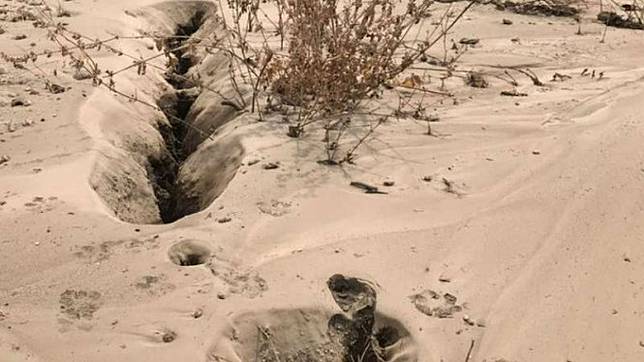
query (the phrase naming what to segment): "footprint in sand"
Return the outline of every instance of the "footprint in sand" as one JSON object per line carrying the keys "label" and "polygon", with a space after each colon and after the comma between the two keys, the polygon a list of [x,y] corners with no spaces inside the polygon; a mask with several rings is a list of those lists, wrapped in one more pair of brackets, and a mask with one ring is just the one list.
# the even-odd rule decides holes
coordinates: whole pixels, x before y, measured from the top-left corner
{"label": "footprint in sand", "polygon": [[417,310],[426,315],[437,318],[452,318],[454,314],[462,311],[463,310],[462,306],[457,304],[457,297],[449,293],[440,294],[432,290],[427,289],[419,293],[408,297]]}
{"label": "footprint in sand", "polygon": [[66,289],[60,296],[59,302],[60,306],[60,312],[67,317],[78,320],[84,319],[88,320],[93,318],[95,312],[97,312],[103,303],[101,297],[101,293],[94,291],[78,290]]}
{"label": "footprint in sand", "polygon": [[155,249],[160,247],[158,240],[158,235],[141,239],[129,239],[104,241],[98,244],[91,244],[74,247],[78,250],[73,253],[76,257],[87,260],[91,264],[107,260],[119,250],[124,249],[132,253],[137,253],[142,251]]}
{"label": "footprint in sand", "polygon": [[57,206],[59,202],[57,197],[53,196],[47,198],[40,196],[36,196],[29,202],[27,202],[23,205],[30,211],[36,213],[43,213],[51,211]]}
{"label": "footprint in sand", "polygon": [[251,269],[244,270],[240,270],[234,266],[227,260],[214,255],[207,265],[213,275],[228,285],[228,292],[231,294],[238,294],[250,298],[254,298],[260,296],[264,291],[268,290],[267,282],[255,271]]}
{"label": "footprint in sand", "polygon": [[263,213],[269,215],[277,217],[282,216],[290,212],[291,204],[290,202],[286,202],[273,199],[272,200],[259,202],[257,205],[259,210]]}
{"label": "footprint in sand", "polygon": [[148,294],[152,296],[160,296],[166,294],[171,291],[175,289],[175,285],[165,282],[167,278],[165,274],[158,275],[145,275],[137,282],[133,285],[138,289],[144,291]]}

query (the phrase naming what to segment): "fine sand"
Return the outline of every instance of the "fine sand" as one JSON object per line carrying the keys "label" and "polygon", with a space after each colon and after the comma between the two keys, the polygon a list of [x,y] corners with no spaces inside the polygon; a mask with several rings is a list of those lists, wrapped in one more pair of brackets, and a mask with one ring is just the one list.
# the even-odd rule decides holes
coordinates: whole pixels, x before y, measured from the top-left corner
{"label": "fine sand", "polygon": [[[49,75],[56,69],[56,83],[68,89],[55,95],[43,89],[41,76],[0,61],[0,361],[342,361],[352,346],[329,331],[370,326],[388,361],[533,362],[644,361],[644,31],[607,28],[595,22],[598,5],[584,7],[580,34],[573,18],[517,15],[486,5],[473,6],[448,38],[480,38],[457,63],[458,69],[487,71],[489,88],[468,87],[460,75],[445,79],[444,90],[455,94],[454,99],[428,94],[424,101],[428,111],[439,117],[428,136],[426,123],[409,118],[389,119],[358,152],[355,164],[338,167],[317,163],[326,154],[318,133],[296,138],[287,138],[285,123],[257,120],[257,114],[239,113],[209,92],[191,94],[189,85],[164,81],[162,58],[142,76],[127,71],[115,77],[120,88],[146,102],[161,102],[192,126],[177,133],[164,114],[78,79],[58,55],[37,60],[38,69]],[[62,3],[71,16],[59,19],[90,39],[158,32],[169,35],[199,17],[190,35],[223,31],[210,17],[219,11],[217,2],[175,1],[74,0]],[[34,49],[55,49],[45,30],[33,26],[31,21],[9,21],[19,9],[36,9],[41,1],[4,0],[0,5],[0,51],[17,56]],[[224,94],[233,94],[225,58],[196,50],[189,54],[201,64],[181,70],[185,75],[197,72],[206,84]],[[519,98],[499,95],[514,88],[501,79],[504,67],[530,68],[545,84],[539,87],[517,72]],[[116,44],[125,52],[146,57],[158,52],[149,39],[123,39]],[[96,59],[103,69],[119,69],[132,63],[132,59],[103,50]],[[183,140],[178,163],[167,145],[168,129]],[[365,193],[350,182],[372,184],[387,194]],[[394,111],[399,101],[391,95],[380,100],[383,110]],[[440,77],[422,78],[428,88],[439,90]],[[571,77],[552,81],[555,72]]]}

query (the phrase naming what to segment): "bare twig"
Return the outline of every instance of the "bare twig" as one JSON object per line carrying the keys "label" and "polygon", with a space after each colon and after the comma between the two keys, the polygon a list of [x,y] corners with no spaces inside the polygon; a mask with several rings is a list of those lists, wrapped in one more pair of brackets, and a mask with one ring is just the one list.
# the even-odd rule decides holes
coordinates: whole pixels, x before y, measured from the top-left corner
{"label": "bare twig", "polygon": [[469,362],[472,356],[473,349],[475,344],[475,340],[473,339],[472,339],[470,344],[468,352],[465,359],[465,362]]}

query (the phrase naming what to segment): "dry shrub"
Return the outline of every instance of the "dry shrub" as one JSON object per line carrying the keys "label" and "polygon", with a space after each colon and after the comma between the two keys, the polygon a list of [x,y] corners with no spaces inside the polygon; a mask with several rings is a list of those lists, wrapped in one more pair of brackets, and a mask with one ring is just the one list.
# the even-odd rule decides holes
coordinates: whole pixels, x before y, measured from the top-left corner
{"label": "dry shrub", "polygon": [[[279,104],[293,106],[297,114],[295,125],[289,125],[288,136],[299,137],[307,126],[321,122],[325,135],[327,158],[323,163],[332,165],[353,162],[357,148],[367,142],[378,128],[392,115],[371,113],[359,108],[365,99],[379,97],[384,90],[403,86],[395,79],[417,61],[428,57],[426,52],[445,36],[475,2],[471,1],[454,16],[448,10],[440,19],[440,26],[436,26],[425,33],[421,31],[423,21],[431,15],[433,0],[275,0],[286,21],[280,22],[279,35],[287,34],[287,53],[283,54],[264,47],[269,54],[261,58],[271,60],[263,63],[259,81],[263,86],[254,88],[254,98],[260,89],[268,90],[268,103],[264,111],[285,110]],[[409,91],[427,91],[414,82]],[[351,145],[342,141],[349,135],[355,140]],[[278,106],[274,108],[273,99],[278,100]],[[414,33],[416,38],[407,35]]]}
{"label": "dry shrub", "polygon": [[[354,152],[391,115],[355,109],[368,97],[378,97],[384,90],[399,85],[411,92],[431,92],[420,85],[423,81],[396,82],[396,78],[418,60],[427,59],[427,51],[440,40],[445,40],[448,32],[476,2],[472,0],[453,16],[448,11],[439,18],[438,26],[421,33],[422,22],[430,16],[433,0],[228,0],[218,2],[221,18],[216,19],[225,30],[221,38],[216,34],[201,34],[202,38],[190,37],[190,48],[202,48],[207,54],[222,53],[230,59],[229,80],[238,95],[233,99],[226,98],[219,91],[181,74],[174,74],[180,82],[192,82],[204,91],[210,91],[222,97],[222,104],[244,111],[258,112],[261,120],[267,115],[279,110],[278,118],[289,121],[289,137],[300,137],[306,125],[320,123],[326,134],[328,159],[333,161],[339,152],[347,155],[340,161],[350,161],[354,156]],[[25,69],[28,62],[35,63],[38,57],[58,54],[74,67],[79,80],[90,78],[96,86],[106,87],[115,94],[158,110],[158,106],[125,92],[116,85],[114,75],[136,69],[137,75],[145,75],[147,67],[164,73],[168,69],[153,62],[164,55],[171,66],[178,61],[187,46],[183,34],[163,36],[145,33],[132,36],[114,36],[107,39],[93,39],[68,29],[67,25],[56,20],[52,9],[45,7],[33,18],[35,26],[49,29],[49,37],[58,47],[57,51],[31,52],[21,57],[0,56]],[[160,53],[142,59],[140,55],[123,53],[117,45],[123,39],[152,39],[158,44]],[[101,49],[132,59],[132,64],[116,70],[103,70],[94,56]],[[354,136],[356,143],[339,151],[338,146],[346,135]],[[274,33],[266,33],[258,15],[262,14],[275,28]],[[270,19],[262,8],[272,4],[277,9],[277,19]],[[49,89],[55,94],[61,87],[46,80]],[[194,129],[207,137],[209,131]],[[334,125],[338,118],[350,119]],[[247,94],[252,95],[251,103],[247,102]],[[224,3],[228,5],[228,11],[224,11]],[[275,44],[279,39],[279,50]],[[416,37],[408,36],[411,31]]]}
{"label": "dry shrub", "polygon": [[287,0],[282,5],[289,19],[288,56],[276,56],[266,70],[264,80],[274,93],[278,95],[284,103],[306,107],[313,105],[318,109],[331,110],[350,110],[364,97],[395,77],[412,64],[418,50],[410,51],[397,57],[397,52],[402,48],[403,40],[411,28],[426,16],[432,2],[428,0],[408,0],[406,5],[394,0],[347,1],[344,5],[339,5],[337,0]]}

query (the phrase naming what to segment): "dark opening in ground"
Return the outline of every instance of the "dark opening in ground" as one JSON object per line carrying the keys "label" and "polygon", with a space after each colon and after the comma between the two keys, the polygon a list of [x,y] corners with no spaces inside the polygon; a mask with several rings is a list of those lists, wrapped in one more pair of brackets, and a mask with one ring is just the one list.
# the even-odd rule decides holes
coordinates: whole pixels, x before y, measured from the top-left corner
{"label": "dark opening in ground", "polygon": [[345,313],[332,316],[329,322],[329,332],[337,338],[346,349],[344,360],[349,361],[377,362],[386,361],[386,350],[397,343],[401,338],[399,330],[392,326],[384,326],[376,331],[376,293],[373,287],[367,282],[358,278],[346,277],[340,274],[335,274],[327,281],[327,285],[336,303]]}
{"label": "dark opening in ground", "polygon": [[157,102],[168,122],[159,122],[159,131],[163,139],[169,155],[159,159],[149,160],[150,166],[148,173],[157,201],[160,217],[163,223],[171,223],[187,215],[179,210],[186,210],[176,206],[181,196],[181,188],[177,185],[180,168],[182,164],[190,155],[183,151],[183,142],[189,125],[186,119],[190,110],[200,93],[200,89],[196,87],[187,74],[198,61],[194,55],[189,52],[189,42],[193,41],[192,37],[204,23],[206,14],[203,10],[197,10],[187,23],[178,25],[174,35],[166,40],[164,46],[167,52],[171,54],[168,68],[164,78],[172,88],[161,96]]}
{"label": "dark opening in ground", "polygon": [[175,264],[182,266],[193,266],[205,264],[210,259],[211,253],[210,249],[208,247],[192,241],[183,241],[174,245],[169,249],[168,254],[169,259]]}

